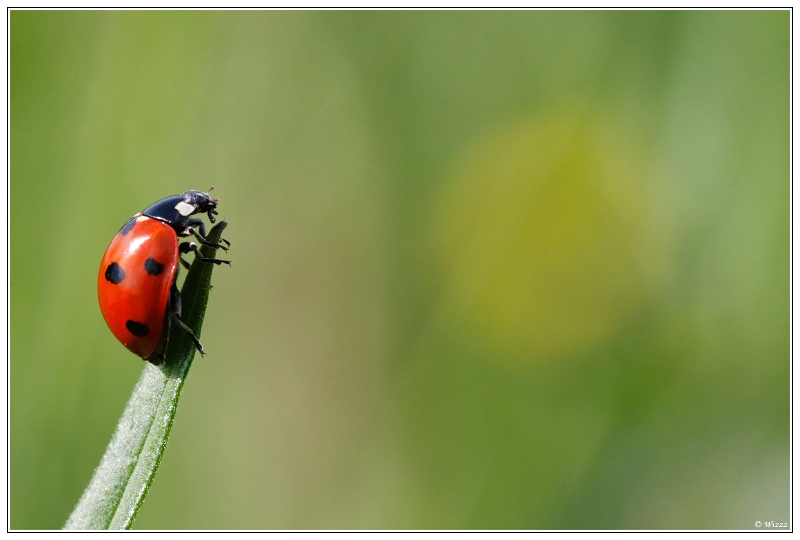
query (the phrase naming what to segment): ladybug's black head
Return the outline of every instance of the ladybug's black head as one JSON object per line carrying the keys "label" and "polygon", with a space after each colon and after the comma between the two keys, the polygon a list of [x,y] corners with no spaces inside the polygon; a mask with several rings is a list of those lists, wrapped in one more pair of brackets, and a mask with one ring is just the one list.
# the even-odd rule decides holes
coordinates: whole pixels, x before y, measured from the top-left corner
{"label": "ladybug's black head", "polygon": [[146,216],[151,217],[165,222],[178,230],[184,226],[191,215],[206,212],[211,223],[215,223],[216,207],[219,200],[201,191],[192,190],[179,195],[174,195],[158,201],[147,208],[142,213]]}
{"label": "ladybug's black head", "polygon": [[195,207],[195,210],[191,213],[207,213],[209,219],[211,223],[215,223],[214,215],[217,214],[216,208],[218,201],[218,199],[212,197],[207,193],[194,190],[186,191],[182,196],[184,202]]}

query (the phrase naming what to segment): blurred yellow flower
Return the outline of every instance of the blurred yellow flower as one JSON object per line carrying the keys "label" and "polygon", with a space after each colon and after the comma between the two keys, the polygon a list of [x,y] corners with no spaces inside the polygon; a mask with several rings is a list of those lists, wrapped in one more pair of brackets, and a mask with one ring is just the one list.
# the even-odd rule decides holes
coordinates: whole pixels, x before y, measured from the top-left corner
{"label": "blurred yellow flower", "polygon": [[596,343],[611,333],[642,302],[668,263],[664,232],[651,220],[641,166],[643,150],[624,138],[620,128],[561,109],[544,120],[521,122],[496,135],[470,152],[446,186],[437,211],[437,251],[445,262],[447,286],[445,313],[466,318],[483,339],[512,353],[566,354]]}

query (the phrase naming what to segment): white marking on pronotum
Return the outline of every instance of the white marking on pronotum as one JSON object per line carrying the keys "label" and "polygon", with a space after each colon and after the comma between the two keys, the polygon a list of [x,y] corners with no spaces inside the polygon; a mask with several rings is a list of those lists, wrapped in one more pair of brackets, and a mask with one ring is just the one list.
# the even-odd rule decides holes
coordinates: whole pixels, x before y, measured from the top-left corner
{"label": "white marking on pronotum", "polygon": [[183,201],[179,201],[175,208],[182,216],[187,216],[191,214],[196,210],[195,206],[187,203]]}

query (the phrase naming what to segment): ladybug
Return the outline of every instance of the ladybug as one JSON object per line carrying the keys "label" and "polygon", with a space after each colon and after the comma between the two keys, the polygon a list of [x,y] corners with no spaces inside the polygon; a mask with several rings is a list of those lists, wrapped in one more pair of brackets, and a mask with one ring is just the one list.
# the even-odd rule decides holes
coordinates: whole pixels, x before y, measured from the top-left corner
{"label": "ladybug", "polygon": [[[176,283],[180,262],[188,269],[191,265],[180,256],[192,252],[203,262],[219,265],[223,263],[230,265],[230,261],[203,257],[193,242],[178,242],[178,237],[194,236],[201,244],[227,251],[228,247],[207,241],[204,221],[192,215],[206,213],[210,222],[214,224],[218,200],[203,192],[192,190],[179,195],[170,196],[151,205],[125,223],[111,242],[102,259],[98,277],[98,295],[101,311],[110,330],[127,349],[155,365],[161,365],[173,322],[192,339],[197,350],[203,355],[204,350],[197,336],[181,319],[181,302]],[[220,239],[229,246],[228,240]]]}

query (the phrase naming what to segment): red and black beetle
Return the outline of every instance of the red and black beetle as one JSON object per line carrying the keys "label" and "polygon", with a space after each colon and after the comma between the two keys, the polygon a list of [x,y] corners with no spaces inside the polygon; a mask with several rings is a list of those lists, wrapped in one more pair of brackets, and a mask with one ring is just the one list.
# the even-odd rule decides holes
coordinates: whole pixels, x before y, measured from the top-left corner
{"label": "red and black beetle", "polygon": [[189,335],[200,353],[204,354],[203,347],[195,334],[181,319],[181,302],[176,283],[180,263],[189,268],[190,264],[180,256],[191,251],[205,263],[230,265],[230,261],[202,257],[196,244],[192,242],[178,242],[178,237],[194,236],[199,243],[227,251],[230,244],[227,240],[221,239],[227,246],[207,241],[204,221],[192,215],[205,212],[211,223],[215,223],[216,208],[218,200],[203,192],[192,190],[179,195],[170,196],[153,204],[126,222],[111,242],[102,259],[98,279],[98,294],[101,311],[108,326],[117,339],[132,352],[155,365],[161,365],[173,321]]}

